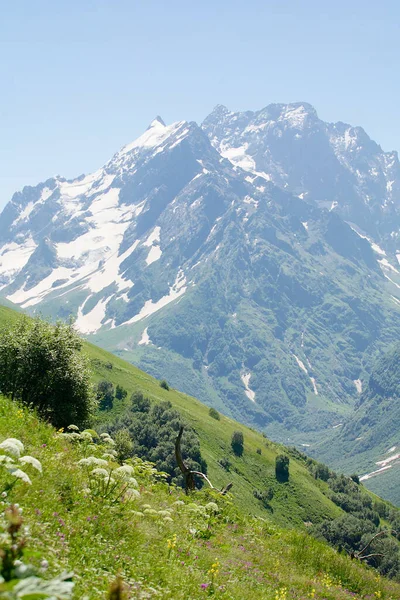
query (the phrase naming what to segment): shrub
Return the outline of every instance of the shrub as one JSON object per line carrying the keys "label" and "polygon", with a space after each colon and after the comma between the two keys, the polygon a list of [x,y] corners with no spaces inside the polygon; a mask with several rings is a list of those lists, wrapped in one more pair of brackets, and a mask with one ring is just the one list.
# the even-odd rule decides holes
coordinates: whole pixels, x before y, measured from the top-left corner
{"label": "shrub", "polygon": [[243,433],[240,431],[236,431],[232,434],[231,445],[232,449],[234,453],[238,456],[242,456],[244,449],[244,440]]}
{"label": "shrub", "polygon": [[254,497],[261,501],[265,507],[269,507],[270,505],[270,501],[273,499],[274,493],[272,488],[266,488],[268,489],[262,491],[258,490],[254,490],[253,493]]}
{"label": "shrub", "polygon": [[217,420],[220,420],[220,415],[218,411],[214,408],[212,406],[209,410],[209,416]]}
{"label": "shrub", "polygon": [[96,397],[98,404],[100,410],[110,410],[113,408],[114,392],[114,387],[112,383],[105,380],[101,380],[98,384],[96,388]]}
{"label": "shrub", "polygon": [[160,383],[160,387],[168,391],[169,391],[170,388],[166,380],[161,380]]}
{"label": "shrub", "polygon": [[289,458],[285,455],[281,454],[276,457],[275,468],[276,477],[278,481],[288,481],[289,477]]}
{"label": "shrub", "polygon": [[125,399],[127,396],[127,390],[126,390],[121,386],[119,384],[116,386],[115,397],[116,399],[121,400]]}
{"label": "shrub", "polygon": [[38,318],[33,319],[21,318],[16,324],[0,334],[0,388],[3,394],[35,408],[41,416],[57,427],[67,427],[71,422],[80,425],[88,421],[96,406],[87,358],[81,352],[82,342],[71,324],[58,323],[54,326]]}
{"label": "shrub", "polygon": [[125,428],[117,431],[115,435],[115,450],[117,454],[117,460],[121,463],[132,455],[133,447],[133,443],[130,436],[128,429]]}
{"label": "shrub", "polygon": [[223,468],[227,471],[229,471],[231,466],[231,463],[228,457],[223,457],[218,461],[222,468]]}
{"label": "shrub", "polygon": [[354,474],[350,475],[350,477],[352,480],[353,481],[358,485],[360,484],[360,480],[358,475],[357,474]]}
{"label": "shrub", "polygon": [[262,452],[261,448],[257,448],[256,453],[257,451],[257,454],[261,455],[262,453]]}

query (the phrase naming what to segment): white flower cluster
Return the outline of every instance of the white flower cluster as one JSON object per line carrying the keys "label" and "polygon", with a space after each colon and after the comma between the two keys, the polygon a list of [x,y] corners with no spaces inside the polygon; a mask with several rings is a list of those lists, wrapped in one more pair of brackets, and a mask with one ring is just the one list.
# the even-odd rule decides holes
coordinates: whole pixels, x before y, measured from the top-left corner
{"label": "white flower cluster", "polygon": [[36,471],[42,472],[42,466],[39,460],[29,455],[21,456],[24,451],[24,446],[22,442],[15,438],[8,438],[0,443],[0,465],[4,468],[14,477],[30,485],[32,483],[30,477],[25,471],[21,469],[19,465],[21,465],[25,467],[31,465]]}

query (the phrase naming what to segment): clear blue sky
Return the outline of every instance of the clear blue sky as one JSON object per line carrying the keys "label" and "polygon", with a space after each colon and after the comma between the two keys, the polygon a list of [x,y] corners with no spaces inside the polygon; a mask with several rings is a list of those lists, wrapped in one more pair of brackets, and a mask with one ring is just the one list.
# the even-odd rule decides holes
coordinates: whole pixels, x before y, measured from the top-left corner
{"label": "clear blue sky", "polygon": [[272,102],[308,101],[315,106],[321,118],[331,121],[341,120],[362,126],[385,150],[400,149],[400,124],[399,113],[400,3],[396,0],[336,0],[332,2],[318,0],[2,0],[0,28],[0,125],[1,139],[0,162],[0,209],[15,191],[56,174],[72,177],[97,169],[116,151],[142,132],[155,115],[160,114],[166,122],[183,119],[201,121],[218,102],[233,110],[259,109]]}

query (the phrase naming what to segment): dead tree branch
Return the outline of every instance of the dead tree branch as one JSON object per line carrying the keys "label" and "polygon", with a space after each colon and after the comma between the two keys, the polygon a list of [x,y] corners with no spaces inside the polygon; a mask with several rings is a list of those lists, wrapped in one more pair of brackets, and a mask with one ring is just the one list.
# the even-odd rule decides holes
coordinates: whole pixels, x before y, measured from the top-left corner
{"label": "dead tree branch", "polygon": [[[194,471],[189,468],[184,462],[182,457],[181,446],[181,440],[183,432],[183,426],[181,426],[177,437],[175,441],[175,455],[177,464],[183,475],[185,480],[185,489],[187,494],[191,490],[195,490],[195,480],[194,476],[196,475],[204,479],[209,485],[211,489],[216,489],[211,482],[207,476],[203,473],[198,471]],[[221,495],[225,495],[232,487],[234,483],[229,483],[229,484],[222,489],[223,490],[218,490]]]}

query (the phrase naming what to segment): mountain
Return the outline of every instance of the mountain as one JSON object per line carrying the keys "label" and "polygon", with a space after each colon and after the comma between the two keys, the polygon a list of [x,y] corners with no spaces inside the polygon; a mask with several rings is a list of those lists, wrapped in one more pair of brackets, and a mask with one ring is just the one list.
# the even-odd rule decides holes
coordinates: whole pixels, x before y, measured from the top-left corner
{"label": "mountain", "polygon": [[[357,469],[363,474],[361,480],[367,484],[370,489],[382,493],[395,504],[400,505],[400,490],[398,484],[400,469],[400,435],[399,431],[400,415],[400,347],[396,345],[374,363],[374,365],[366,387],[356,404],[354,413],[349,420],[333,438],[323,444],[318,453],[321,457],[325,456],[329,458],[330,462],[339,468],[352,466]],[[332,447],[336,450],[332,454]]]}
{"label": "mountain", "polygon": [[95,342],[231,416],[262,429],[275,439],[296,444],[313,451],[350,417],[376,358],[399,338],[400,276],[396,255],[399,226],[399,167],[396,153],[385,153],[359,128],[322,122],[312,107],[304,104],[272,105],[258,112],[234,113],[218,106],[201,126],[183,121],[166,126],[158,117],[140,138],[120,150],[106,165],[94,173],[68,181],[58,176],[15,194],[0,216],[0,270],[1,294],[25,309],[58,318],[76,317],[77,328]]}
{"label": "mountain", "polygon": [[[89,343],[84,343],[84,350],[91,362],[93,381],[106,380],[127,390],[126,398],[115,399],[112,409],[98,412],[89,430],[79,434],[76,426],[57,431],[30,409],[0,395],[0,425],[0,453],[7,455],[14,445],[14,453],[7,460],[16,463],[15,446],[28,455],[20,458],[19,478],[29,473],[31,484],[12,478],[6,468],[0,467],[0,482],[4,509],[16,502],[24,521],[24,530],[14,532],[13,544],[21,542],[24,570],[15,570],[23,579],[30,564],[43,579],[64,571],[64,578],[75,582],[75,598],[106,598],[106,591],[118,572],[141,598],[203,598],[214,578],[211,565],[217,561],[220,566],[216,574],[215,594],[235,598],[284,598],[288,589],[293,598],[312,596],[331,599],[364,598],[369,594],[388,599],[399,596],[399,542],[389,535],[376,547],[385,556],[374,564],[380,573],[348,555],[350,550],[359,551],[380,525],[395,525],[399,520],[399,511],[350,479],[330,472],[326,482],[318,464],[293,448],[286,448],[269,440],[262,434],[213,411],[197,400],[173,389],[166,390],[154,378],[119,358]],[[133,392],[147,397],[149,414],[172,414],[170,436],[162,440],[163,448],[174,447],[173,441],[181,420],[196,439],[208,466],[207,474],[217,490],[207,486],[186,495],[180,486],[167,484],[152,466],[124,450],[126,465],[121,472],[135,479],[122,478],[114,449],[121,450],[115,423],[125,426],[128,418],[139,406],[130,397]],[[22,315],[5,307],[0,307],[0,329],[7,327]],[[283,481],[276,473],[276,458],[283,455],[289,460],[289,478]],[[235,454],[231,445],[232,433],[243,432],[244,446],[242,455]],[[32,576],[18,584],[29,586],[29,596],[51,593],[49,587],[36,589]],[[325,531],[336,531],[336,540],[328,540],[340,553],[315,536]],[[155,450],[149,428],[144,429],[148,452]],[[0,592],[10,593],[11,584],[0,580]],[[230,482],[234,484],[226,496],[218,492]],[[2,537],[2,547],[10,547],[6,528]],[[114,447],[104,434],[110,430],[117,443]],[[52,586],[56,595],[63,591],[59,581]],[[127,483],[132,494],[126,494]]]}

